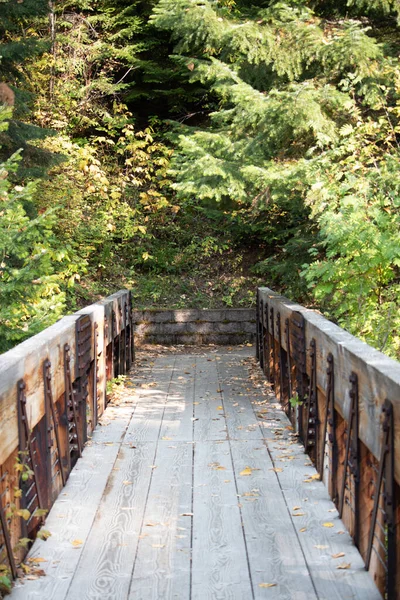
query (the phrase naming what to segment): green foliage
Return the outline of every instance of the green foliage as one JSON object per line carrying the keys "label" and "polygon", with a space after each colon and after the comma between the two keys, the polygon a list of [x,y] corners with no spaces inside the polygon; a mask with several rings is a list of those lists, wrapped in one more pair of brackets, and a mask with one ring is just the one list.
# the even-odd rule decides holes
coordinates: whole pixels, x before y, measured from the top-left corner
{"label": "green foliage", "polygon": [[353,18],[347,16],[348,6],[342,2],[331,8],[334,18],[326,19],[326,6],[316,2],[313,9],[305,2],[275,3],[261,9],[247,7],[228,12],[217,2],[206,0],[200,2],[161,0],[153,11],[152,21],[156,26],[171,33],[177,64],[187,65],[189,81],[201,83],[219,98],[219,108],[211,113],[206,127],[176,127],[178,149],[173,158],[172,166],[177,196],[182,203],[194,196],[224,205],[231,202],[234,212],[248,213],[259,226],[258,235],[273,247],[271,253],[253,268],[300,299],[304,298],[304,282],[315,302],[351,331],[395,356],[399,353],[398,319],[399,291],[399,222],[397,177],[399,117],[399,71],[393,22],[383,31],[379,21],[381,15],[395,10],[398,4],[387,2],[348,2],[354,9]]}
{"label": "green foliage", "polygon": [[[6,161],[0,164],[0,262],[0,351],[6,350],[16,343],[34,334],[58,319],[64,308],[64,294],[60,287],[59,264],[64,260],[64,253],[55,239],[52,230],[54,218],[51,213],[36,214],[32,199],[35,188],[34,183],[23,186],[10,184],[10,175],[16,171],[20,156],[15,154]],[[4,124],[7,113],[4,109],[0,114],[0,124]]]}

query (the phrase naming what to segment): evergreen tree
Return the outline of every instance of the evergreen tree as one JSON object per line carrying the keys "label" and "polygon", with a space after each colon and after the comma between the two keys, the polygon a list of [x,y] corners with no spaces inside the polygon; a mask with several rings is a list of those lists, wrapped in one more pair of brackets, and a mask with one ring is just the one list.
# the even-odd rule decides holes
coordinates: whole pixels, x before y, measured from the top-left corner
{"label": "evergreen tree", "polygon": [[[273,239],[278,242],[275,254],[257,268],[280,276],[280,282],[293,287],[293,270],[300,272],[299,261],[307,248],[307,259],[303,268],[303,281],[308,282],[319,303],[349,329],[381,348],[396,353],[400,348],[395,307],[399,305],[398,264],[400,251],[398,241],[399,211],[397,200],[398,175],[394,166],[399,159],[399,65],[395,21],[388,19],[383,29],[381,19],[398,5],[390,2],[365,3],[361,1],[335,4],[328,21],[325,3],[291,2],[267,2],[254,6],[205,0],[160,0],[153,13],[152,21],[157,27],[170,32],[177,64],[186,65],[189,80],[208,86],[220,99],[219,108],[210,114],[208,127],[192,128],[177,126],[178,148],[174,158],[175,189],[181,199],[196,197],[225,204],[231,202],[237,211],[248,211],[266,231],[266,241]],[[357,314],[362,305],[363,317]]]}

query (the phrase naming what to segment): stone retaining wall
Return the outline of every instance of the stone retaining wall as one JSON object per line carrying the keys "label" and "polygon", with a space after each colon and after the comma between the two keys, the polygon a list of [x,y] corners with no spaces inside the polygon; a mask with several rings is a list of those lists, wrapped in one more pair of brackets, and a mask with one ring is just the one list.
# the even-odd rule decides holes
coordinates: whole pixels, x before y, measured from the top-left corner
{"label": "stone retaining wall", "polygon": [[141,311],[136,310],[132,311],[132,317],[135,335],[135,344],[139,346],[144,343],[168,345],[192,344],[197,345],[207,344],[230,345],[255,342],[256,333],[256,314],[255,309],[215,309],[211,310],[193,309],[169,310],[149,309]]}

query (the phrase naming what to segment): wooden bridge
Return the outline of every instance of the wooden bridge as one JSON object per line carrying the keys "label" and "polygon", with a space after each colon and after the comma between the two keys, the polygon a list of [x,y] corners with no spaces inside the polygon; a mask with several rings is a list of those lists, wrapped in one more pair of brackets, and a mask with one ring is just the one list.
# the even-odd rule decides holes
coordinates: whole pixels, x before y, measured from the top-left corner
{"label": "wooden bridge", "polygon": [[[19,600],[172,599],[358,599],[399,598],[398,568],[399,451],[395,433],[399,422],[400,365],[359,341],[311,310],[306,310],[264,288],[257,292],[257,346],[157,349],[138,351],[134,361],[130,294],[123,291],[62,321],[0,357],[0,551],[4,574],[19,575],[10,598]],[[111,402],[107,404],[107,381],[126,374]],[[27,543],[39,535],[26,557]],[[43,526],[43,509],[51,509]]]}

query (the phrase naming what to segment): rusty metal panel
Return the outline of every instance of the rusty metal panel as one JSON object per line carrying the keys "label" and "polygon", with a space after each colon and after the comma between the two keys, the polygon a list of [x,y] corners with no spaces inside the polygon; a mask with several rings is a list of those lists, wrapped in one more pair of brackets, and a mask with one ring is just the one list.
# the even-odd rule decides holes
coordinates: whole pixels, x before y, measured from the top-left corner
{"label": "rusty metal panel", "polygon": [[76,366],[76,378],[83,376],[86,372],[91,362],[92,334],[92,323],[89,315],[83,315],[76,321],[76,351],[77,355]]}

